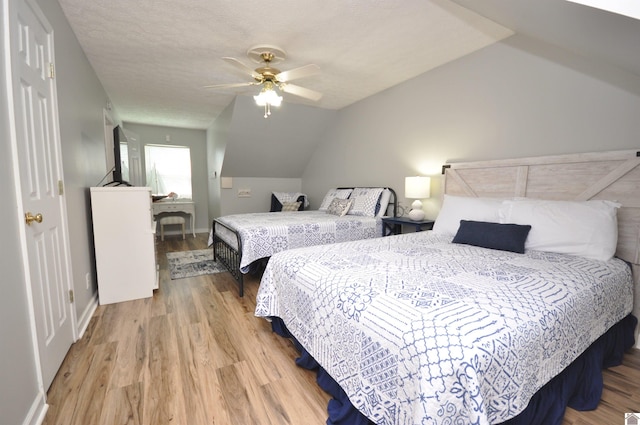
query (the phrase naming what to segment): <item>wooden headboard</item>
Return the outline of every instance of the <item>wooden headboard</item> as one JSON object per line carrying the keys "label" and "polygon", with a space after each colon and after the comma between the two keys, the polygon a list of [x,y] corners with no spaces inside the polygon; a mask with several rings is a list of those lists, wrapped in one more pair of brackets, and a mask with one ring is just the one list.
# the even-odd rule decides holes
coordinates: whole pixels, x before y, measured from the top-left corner
{"label": "wooden headboard", "polygon": [[[640,150],[602,152],[471,162],[450,163],[442,167],[445,174],[444,193],[458,196],[511,198],[518,197],[557,200],[574,200],[581,201],[595,199],[616,201],[622,205],[618,212],[618,241],[616,255],[632,264],[635,284],[634,305],[634,315],[640,318]],[[636,347],[640,347],[637,329],[636,334]]]}

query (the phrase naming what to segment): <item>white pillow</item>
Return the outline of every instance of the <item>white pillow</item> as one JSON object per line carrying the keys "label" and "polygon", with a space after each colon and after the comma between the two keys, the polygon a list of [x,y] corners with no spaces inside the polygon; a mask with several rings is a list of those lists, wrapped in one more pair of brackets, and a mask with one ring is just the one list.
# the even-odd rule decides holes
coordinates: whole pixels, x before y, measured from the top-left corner
{"label": "white pillow", "polygon": [[349,199],[353,200],[352,206],[347,214],[349,215],[375,217],[376,212],[376,207],[383,191],[383,188],[354,188],[349,198]]}
{"label": "white pillow", "polygon": [[309,202],[307,198],[306,194],[299,192],[271,192],[282,205],[286,202],[296,202],[300,196],[304,196],[304,206],[305,208],[309,206]]}
{"label": "white pillow", "polygon": [[583,201],[567,201],[533,200],[523,199],[504,201],[500,214],[500,223],[530,224],[532,227],[525,244],[526,249],[561,253],[585,257],[597,260],[606,261],[612,258],[616,250],[618,234],[617,217],[617,210],[621,205],[614,202],[601,200]]}
{"label": "white pillow", "polygon": [[381,217],[385,215],[388,207],[391,196],[391,191],[388,189],[384,189],[381,195],[380,194],[379,205],[379,209],[376,214],[376,217]]}
{"label": "white pillow", "polygon": [[335,198],[343,199],[347,199],[351,193],[353,189],[330,189],[325,196],[318,210],[322,211],[326,211],[333,200]]}
{"label": "white pillow", "polygon": [[503,200],[499,198],[462,197],[449,195],[444,195],[443,205],[436,219],[432,230],[437,233],[441,233],[456,234],[460,225],[460,220],[464,220],[494,222],[499,222],[499,217],[498,213]]}

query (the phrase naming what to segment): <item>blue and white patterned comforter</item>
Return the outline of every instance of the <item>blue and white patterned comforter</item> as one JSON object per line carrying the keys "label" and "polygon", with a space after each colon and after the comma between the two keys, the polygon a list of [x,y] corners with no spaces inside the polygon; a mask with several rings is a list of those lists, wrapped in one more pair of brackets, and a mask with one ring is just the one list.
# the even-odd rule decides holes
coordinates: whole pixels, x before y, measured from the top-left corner
{"label": "blue and white patterned comforter", "polygon": [[[255,213],[230,215],[218,218],[217,220],[237,231],[242,239],[242,249],[240,267],[241,272],[247,273],[251,263],[262,258],[270,257],[274,254],[288,249],[381,237],[382,233],[382,222],[380,218],[347,215],[341,217],[322,211],[295,211],[297,212]],[[225,238],[224,233],[220,233],[224,240],[236,248],[237,241]],[[221,231],[216,227],[216,234]]]}
{"label": "blue and white patterned comforter", "polygon": [[630,269],[621,259],[601,262],[566,255],[532,251],[518,254],[450,243],[452,236],[423,232],[334,245],[292,250],[273,255],[265,270],[257,298],[256,315],[260,317],[280,316],[290,331],[318,362],[344,389],[354,406],[377,424],[486,424],[503,422],[523,410],[534,393],[561,371],[612,325],[632,311],[632,281]]}

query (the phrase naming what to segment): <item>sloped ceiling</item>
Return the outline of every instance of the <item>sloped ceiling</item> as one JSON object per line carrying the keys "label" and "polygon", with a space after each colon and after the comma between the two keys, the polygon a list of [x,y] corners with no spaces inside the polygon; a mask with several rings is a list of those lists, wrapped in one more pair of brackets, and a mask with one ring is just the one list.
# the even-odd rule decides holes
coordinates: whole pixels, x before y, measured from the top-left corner
{"label": "sloped ceiling", "polygon": [[491,20],[510,28],[515,32],[562,48],[596,62],[606,63],[640,77],[640,20],[614,13],[564,0],[453,0],[459,5]]}
{"label": "sloped ceiling", "polygon": [[[339,0],[283,0],[276,2],[253,0],[222,1],[218,0],[58,0],[89,60],[123,121],[189,128],[207,128],[218,114],[230,103],[236,94],[249,94],[241,90],[206,90],[205,85],[246,82],[251,80],[220,58],[230,56],[256,67],[246,56],[248,48],[260,44],[275,45],[287,51],[287,59],[277,67],[284,71],[311,63],[318,64],[322,71],[319,76],[296,80],[296,84],[324,93],[324,98],[312,105],[334,111],[511,35],[512,31],[448,0],[377,0],[362,2]],[[305,100],[285,93],[285,103],[312,104]],[[249,91],[257,93],[256,86]]]}
{"label": "sloped ceiling", "polygon": [[234,102],[231,122],[225,141],[226,145],[221,175],[231,177],[264,177],[299,178],[302,174],[331,120],[335,117],[336,111],[304,105],[282,104],[269,119],[264,119],[251,97],[238,96]]}
{"label": "sloped ceiling", "polygon": [[[59,0],[72,28],[122,120],[144,124],[206,129],[220,113],[236,99],[226,139],[222,175],[254,177],[299,177],[313,152],[322,130],[337,110],[437,67],[518,33],[625,72],[640,76],[640,20],[564,0],[374,0],[366,2],[347,0],[283,0],[275,3],[255,0],[190,0],[183,2],[168,0]],[[276,67],[286,70],[312,63],[320,65],[321,75],[294,81],[300,85],[325,94],[317,104],[285,93],[283,106],[267,120],[262,119],[262,111],[251,102],[258,89],[206,90],[204,85],[245,82],[251,79],[221,59],[226,56],[235,57],[253,68],[258,66],[246,57],[247,49],[258,44],[273,44],[285,50],[288,58]],[[640,93],[640,87],[625,88]],[[308,128],[299,128],[304,121]]]}

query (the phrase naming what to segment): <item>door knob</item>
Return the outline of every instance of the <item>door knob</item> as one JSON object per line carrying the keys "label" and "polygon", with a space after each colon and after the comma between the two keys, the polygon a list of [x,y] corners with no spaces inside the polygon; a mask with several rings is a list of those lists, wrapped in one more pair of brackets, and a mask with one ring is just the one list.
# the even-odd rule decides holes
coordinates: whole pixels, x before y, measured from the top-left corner
{"label": "door knob", "polygon": [[25,221],[27,225],[31,225],[31,223],[35,221],[35,222],[40,223],[43,221],[43,217],[41,213],[37,213],[34,217],[31,212],[27,212],[26,214],[25,212]]}

